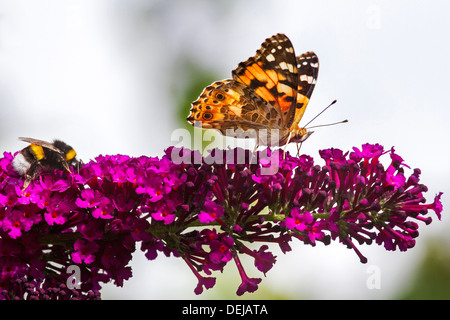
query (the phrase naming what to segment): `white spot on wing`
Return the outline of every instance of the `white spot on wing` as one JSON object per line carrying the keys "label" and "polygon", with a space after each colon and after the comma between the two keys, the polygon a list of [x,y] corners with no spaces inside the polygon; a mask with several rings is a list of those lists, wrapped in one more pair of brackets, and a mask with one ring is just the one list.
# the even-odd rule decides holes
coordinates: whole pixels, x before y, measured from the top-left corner
{"label": "white spot on wing", "polygon": [[311,76],[305,75],[300,75],[300,81],[305,81],[309,84],[311,84],[315,83],[315,79]]}
{"label": "white spot on wing", "polygon": [[293,65],[285,62],[281,62],[279,65],[281,69],[285,70],[289,70],[290,72],[294,72],[294,68]]}
{"label": "white spot on wing", "polygon": [[271,62],[275,61],[275,56],[274,58],[273,54],[270,54],[266,56],[267,61]]}
{"label": "white spot on wing", "polygon": [[289,53],[293,53],[294,51],[295,50],[291,47],[286,47],[286,51]]}

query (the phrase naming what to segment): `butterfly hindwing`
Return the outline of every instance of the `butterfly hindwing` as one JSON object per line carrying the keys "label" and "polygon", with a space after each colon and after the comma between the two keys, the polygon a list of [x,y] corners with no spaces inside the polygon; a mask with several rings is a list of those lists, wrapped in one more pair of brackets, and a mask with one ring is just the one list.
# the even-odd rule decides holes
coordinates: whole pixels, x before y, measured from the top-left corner
{"label": "butterfly hindwing", "polygon": [[[245,137],[254,137],[254,132],[250,134],[249,130],[258,130],[270,127],[276,122],[282,122],[277,118],[278,114],[270,111],[271,110],[266,103],[253,93],[244,85],[233,80],[230,79],[216,82],[206,87],[198,99],[192,103],[191,113],[187,119],[193,126],[197,120],[203,128],[219,129],[224,135],[228,129],[232,131],[234,136],[248,135]],[[271,114],[274,118],[270,119]]]}

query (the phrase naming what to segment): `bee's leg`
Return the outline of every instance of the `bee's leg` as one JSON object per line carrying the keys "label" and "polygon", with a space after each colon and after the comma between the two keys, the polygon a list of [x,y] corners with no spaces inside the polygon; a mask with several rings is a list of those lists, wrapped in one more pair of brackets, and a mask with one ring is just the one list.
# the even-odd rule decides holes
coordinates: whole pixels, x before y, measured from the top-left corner
{"label": "bee's leg", "polygon": [[76,162],[77,172],[78,174],[80,170],[80,169],[84,164],[82,160],[80,160]]}
{"label": "bee's leg", "polygon": [[63,168],[70,173],[72,173],[72,171],[70,167],[66,161],[63,161]]}
{"label": "bee's leg", "polygon": [[31,182],[32,179],[30,178],[32,177],[26,176],[26,179],[24,183],[21,192],[22,190],[22,195],[27,188]]}
{"label": "bee's leg", "polygon": [[36,176],[40,163],[38,162],[34,162],[36,163],[31,164],[30,168],[27,171],[25,175],[25,181],[22,188],[22,193],[25,191],[31,182]]}

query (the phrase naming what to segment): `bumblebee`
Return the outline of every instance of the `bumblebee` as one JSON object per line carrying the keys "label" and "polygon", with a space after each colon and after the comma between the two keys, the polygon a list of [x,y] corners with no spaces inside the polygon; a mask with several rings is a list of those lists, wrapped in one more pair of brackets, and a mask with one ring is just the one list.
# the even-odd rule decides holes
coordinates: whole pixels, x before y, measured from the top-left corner
{"label": "bumblebee", "polygon": [[71,146],[60,140],[54,140],[53,143],[31,138],[19,137],[20,140],[30,143],[30,145],[20,151],[15,157],[12,162],[12,166],[18,174],[25,177],[25,180],[22,191],[26,189],[32,180],[38,176],[40,169],[57,169],[64,170],[71,172],[70,167],[78,166],[79,162],[76,158],[76,152]]}

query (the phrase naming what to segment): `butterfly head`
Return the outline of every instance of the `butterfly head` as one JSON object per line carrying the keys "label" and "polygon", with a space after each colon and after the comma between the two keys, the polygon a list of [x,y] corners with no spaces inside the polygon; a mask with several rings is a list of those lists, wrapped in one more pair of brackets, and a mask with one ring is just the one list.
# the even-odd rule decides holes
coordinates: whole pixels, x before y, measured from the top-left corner
{"label": "butterfly head", "polygon": [[292,131],[289,141],[286,141],[286,143],[290,143],[292,142],[297,143],[301,143],[305,141],[313,132],[314,131],[308,131],[307,129],[303,128],[299,128],[296,130]]}

